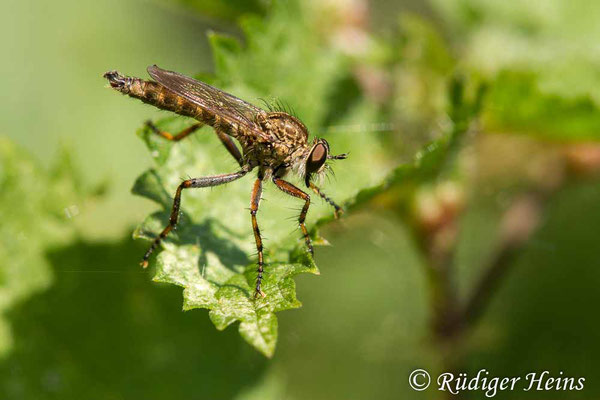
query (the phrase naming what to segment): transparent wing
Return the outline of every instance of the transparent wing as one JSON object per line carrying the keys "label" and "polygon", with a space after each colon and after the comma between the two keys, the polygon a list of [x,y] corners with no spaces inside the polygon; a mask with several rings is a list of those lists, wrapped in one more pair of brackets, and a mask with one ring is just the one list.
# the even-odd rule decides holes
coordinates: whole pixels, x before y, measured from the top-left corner
{"label": "transparent wing", "polygon": [[265,141],[270,139],[269,135],[262,130],[256,121],[258,115],[267,113],[265,111],[236,97],[200,81],[191,78],[172,71],[163,70],[154,64],[147,69],[150,76],[156,81],[170,90],[196,104],[201,107],[209,113],[218,115],[227,122],[236,124],[242,128],[245,132],[255,135],[257,139],[261,139]]}

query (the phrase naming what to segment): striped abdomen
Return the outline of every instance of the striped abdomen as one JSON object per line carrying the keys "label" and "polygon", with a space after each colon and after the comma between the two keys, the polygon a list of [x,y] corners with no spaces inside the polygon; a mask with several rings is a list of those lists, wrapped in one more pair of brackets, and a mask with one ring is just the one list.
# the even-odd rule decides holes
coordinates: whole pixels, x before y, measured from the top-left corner
{"label": "striped abdomen", "polygon": [[237,126],[229,123],[216,114],[205,109],[168,89],[162,85],[156,82],[143,80],[139,78],[124,76],[115,71],[109,71],[104,76],[109,82],[112,88],[132,97],[161,109],[177,113],[177,114],[194,118],[204,123],[235,137],[237,136]]}

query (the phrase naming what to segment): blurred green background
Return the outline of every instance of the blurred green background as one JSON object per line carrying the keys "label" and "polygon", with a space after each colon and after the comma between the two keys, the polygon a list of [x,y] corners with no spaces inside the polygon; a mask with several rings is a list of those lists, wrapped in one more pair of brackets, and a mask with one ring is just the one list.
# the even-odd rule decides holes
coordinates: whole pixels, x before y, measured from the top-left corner
{"label": "blurred green background", "polygon": [[[518,376],[541,371],[586,378],[584,391],[502,392],[497,399],[596,399],[600,397],[600,324],[598,320],[600,269],[597,228],[600,224],[600,47],[600,5],[586,1],[503,2],[499,0],[403,1],[328,0],[301,3],[308,37],[316,37],[320,57],[338,60],[336,70],[310,70],[312,63],[296,65],[318,80],[321,72],[335,83],[326,99],[307,99],[294,89],[275,93],[301,110],[322,102],[328,108],[310,130],[333,136],[339,131],[378,142],[386,149],[383,165],[410,165],[417,150],[464,122],[470,125],[439,173],[425,179],[416,173],[382,188],[341,222],[325,227],[323,234],[334,246],[318,248],[316,259],[322,275],[296,278],[302,309],[279,313],[279,339],[274,357],[268,360],[245,343],[233,328],[217,332],[203,309],[181,313],[181,288],[151,283],[151,274],[136,267],[146,244],[132,241],[130,232],[155,206],[129,193],[135,178],[153,162],[135,132],[145,120],[167,115],[108,90],[102,74],[110,68],[144,78],[146,65],[155,64],[190,75],[215,71],[206,31],[224,32],[246,41],[237,21],[250,13],[268,21],[275,5],[267,1],[5,1],[1,4],[2,77],[0,144],[0,218],[0,399],[165,399],[350,399],[447,398],[452,396],[432,389],[415,393],[407,383],[414,368],[475,374],[484,367],[495,376]],[[462,118],[456,110],[466,100],[453,98],[452,83],[464,83],[464,98],[473,98],[477,87],[487,87],[478,121]],[[353,126],[344,126],[344,114],[357,105],[369,110]],[[462,394],[457,398],[483,398],[482,391]],[[274,65],[286,64],[274,53]],[[283,43],[294,50],[298,43]]]}

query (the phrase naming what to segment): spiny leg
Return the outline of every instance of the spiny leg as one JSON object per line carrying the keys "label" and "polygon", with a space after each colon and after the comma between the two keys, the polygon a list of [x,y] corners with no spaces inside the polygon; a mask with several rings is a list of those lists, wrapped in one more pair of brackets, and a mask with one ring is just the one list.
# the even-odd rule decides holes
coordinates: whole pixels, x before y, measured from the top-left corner
{"label": "spiny leg", "polygon": [[339,218],[343,213],[343,209],[324,193],[322,192],[320,188],[315,185],[311,182],[310,184],[310,188],[317,194],[322,198],[329,204],[334,207],[334,214],[335,218]]}
{"label": "spiny leg", "polygon": [[196,123],[174,135],[166,131],[162,131],[156,127],[153,122],[149,120],[144,124],[156,134],[170,141],[179,141],[184,138],[193,133],[204,125],[201,123]]}
{"label": "spiny leg", "polygon": [[[177,142],[193,133],[204,125],[201,123],[196,123],[185,129],[175,135],[165,131],[162,131],[155,126],[150,120],[146,121],[146,126],[152,130],[156,134],[168,140]],[[243,156],[230,136],[215,128],[215,132],[224,146],[228,151],[236,160],[241,167],[243,164]]]}
{"label": "spiny leg", "polygon": [[304,237],[306,245],[311,255],[315,254],[314,253],[310,237],[304,222],[310,205],[310,196],[306,193],[292,184],[286,181],[279,178],[274,177],[273,181],[278,188],[284,192],[290,195],[301,199],[305,201],[304,205],[299,216],[298,221]]}
{"label": "spiny leg", "polygon": [[258,263],[256,284],[255,293],[255,299],[259,296],[266,297],[263,291],[262,293],[261,287],[264,263],[263,252],[263,245],[261,236],[256,217],[262,193],[262,179],[260,176],[255,182],[252,190],[250,208],[252,224],[258,257]]}
{"label": "spiny leg", "polygon": [[150,256],[163,239],[167,236],[169,232],[175,228],[178,221],[181,201],[181,193],[183,189],[194,188],[212,187],[231,182],[244,176],[248,171],[244,169],[238,172],[227,174],[217,175],[206,177],[189,179],[182,182],[178,187],[176,191],[170,216],[169,223],[159,235],[152,243],[150,247],[142,258],[141,266],[145,268],[148,266],[148,260]]}

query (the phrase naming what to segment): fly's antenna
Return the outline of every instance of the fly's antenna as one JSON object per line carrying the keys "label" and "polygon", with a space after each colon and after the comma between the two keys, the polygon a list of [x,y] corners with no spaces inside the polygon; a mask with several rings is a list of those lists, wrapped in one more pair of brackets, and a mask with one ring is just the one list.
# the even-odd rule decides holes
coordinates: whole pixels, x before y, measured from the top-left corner
{"label": "fly's antenna", "polygon": [[327,159],[332,160],[342,160],[347,158],[349,154],[350,153],[341,153],[343,154],[335,155],[329,155],[328,154]]}

